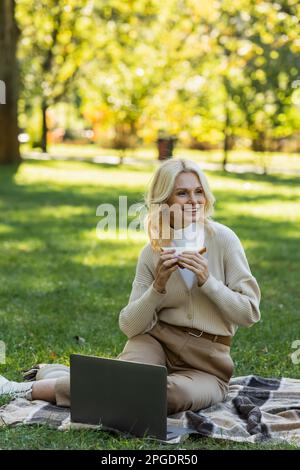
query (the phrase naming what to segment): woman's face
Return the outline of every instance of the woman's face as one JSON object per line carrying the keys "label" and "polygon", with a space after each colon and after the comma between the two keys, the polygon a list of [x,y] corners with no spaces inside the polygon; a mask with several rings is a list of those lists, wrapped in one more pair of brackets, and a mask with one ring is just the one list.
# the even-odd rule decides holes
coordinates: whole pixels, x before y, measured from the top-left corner
{"label": "woman's face", "polygon": [[198,175],[193,172],[182,172],[177,175],[172,193],[167,203],[170,207],[175,203],[174,210],[170,210],[170,225],[175,229],[185,227],[192,223],[200,220],[204,213],[203,206],[205,204],[206,200],[202,186],[200,181]]}

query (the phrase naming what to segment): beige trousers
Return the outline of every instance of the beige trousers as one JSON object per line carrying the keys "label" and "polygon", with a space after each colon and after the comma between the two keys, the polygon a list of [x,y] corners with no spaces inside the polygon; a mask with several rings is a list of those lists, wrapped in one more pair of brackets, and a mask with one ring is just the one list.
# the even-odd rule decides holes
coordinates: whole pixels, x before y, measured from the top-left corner
{"label": "beige trousers", "polygon": [[[170,325],[159,320],[152,330],[146,333],[135,336],[127,341],[122,352],[116,358],[120,360],[148,363],[166,366],[168,371],[167,384],[168,415],[187,410],[197,410],[208,407],[224,400],[228,391],[228,383],[233,373],[234,365],[230,355],[230,347],[201,337],[195,337],[184,331],[181,327]],[[60,406],[70,406],[70,382],[69,377],[62,377],[56,381],[56,403]]]}

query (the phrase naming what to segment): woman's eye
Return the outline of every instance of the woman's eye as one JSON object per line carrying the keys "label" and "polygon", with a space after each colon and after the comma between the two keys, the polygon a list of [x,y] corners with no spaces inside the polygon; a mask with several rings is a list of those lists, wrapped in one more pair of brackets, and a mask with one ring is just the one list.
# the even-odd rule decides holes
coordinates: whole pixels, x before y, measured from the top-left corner
{"label": "woman's eye", "polygon": [[[178,192],[177,195],[181,196],[186,195],[186,192],[184,191],[180,191],[182,192]],[[203,192],[203,190],[197,190],[196,193],[198,194],[202,194]]]}

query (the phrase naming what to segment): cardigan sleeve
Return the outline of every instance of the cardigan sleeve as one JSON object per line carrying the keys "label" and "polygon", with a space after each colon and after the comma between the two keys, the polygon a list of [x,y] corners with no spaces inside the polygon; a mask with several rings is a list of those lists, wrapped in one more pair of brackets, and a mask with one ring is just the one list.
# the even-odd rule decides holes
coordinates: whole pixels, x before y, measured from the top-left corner
{"label": "cardigan sleeve", "polygon": [[247,327],[260,320],[260,311],[259,306],[261,298],[261,293],[257,282],[250,269],[244,250],[240,241],[233,231],[233,236],[225,248],[224,259],[225,284],[210,274],[207,280],[200,288],[217,306],[222,314],[228,321],[240,326],[245,326]]}
{"label": "cardigan sleeve", "polygon": [[153,328],[157,321],[157,312],[165,294],[157,291],[153,285],[154,277],[149,267],[149,254],[147,257],[148,247],[147,244],[140,254],[137,264],[135,276],[132,285],[132,289],[128,303],[121,311],[119,315],[119,326],[122,332],[129,338],[139,334],[145,333]]}

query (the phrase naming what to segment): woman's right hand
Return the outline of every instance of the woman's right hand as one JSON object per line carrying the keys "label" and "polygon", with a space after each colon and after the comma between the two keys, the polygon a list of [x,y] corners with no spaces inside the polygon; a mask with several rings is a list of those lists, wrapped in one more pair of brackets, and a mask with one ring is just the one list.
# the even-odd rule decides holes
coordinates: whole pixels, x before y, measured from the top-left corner
{"label": "woman's right hand", "polygon": [[177,262],[178,260],[178,255],[175,255],[175,249],[170,250],[165,250],[160,253],[160,258],[158,262],[156,270],[156,274],[153,286],[158,292],[164,293],[167,282],[172,273],[178,268]]}

